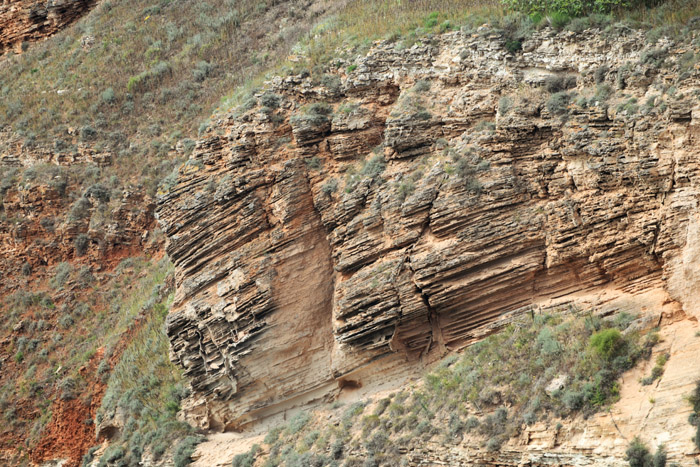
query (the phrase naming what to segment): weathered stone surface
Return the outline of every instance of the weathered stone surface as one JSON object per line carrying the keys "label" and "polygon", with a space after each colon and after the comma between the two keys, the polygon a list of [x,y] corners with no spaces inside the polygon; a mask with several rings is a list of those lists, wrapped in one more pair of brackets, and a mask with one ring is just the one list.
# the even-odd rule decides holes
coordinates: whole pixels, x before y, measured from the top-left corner
{"label": "weathered stone surface", "polygon": [[11,49],[21,52],[23,43],[33,42],[49,37],[87,13],[98,2],[94,0],[57,0],[45,1],[23,0],[3,0],[0,4],[0,55]]}
{"label": "weathered stone surface", "polygon": [[[517,316],[552,300],[574,300],[614,292],[632,297],[654,291],[697,317],[698,276],[688,262],[697,257],[697,204],[700,169],[697,162],[698,121],[692,108],[642,107],[635,116],[627,101],[659,94],[672,75],[678,54],[670,53],[667,70],[659,72],[639,60],[646,46],[637,32],[609,40],[594,32],[578,35],[544,30],[532,36],[521,55],[508,54],[499,35],[449,33],[403,51],[382,42],[348,75],[343,74],[338,92],[315,86],[310,78],[302,76],[272,79],[267,90],[283,97],[273,116],[257,107],[237,118],[227,117],[198,146],[175,187],[159,200],[158,217],[169,239],[168,251],[176,267],[176,302],[167,323],[173,359],[185,369],[195,391],[187,411],[200,426],[233,429],[292,405],[329,395],[357,384],[371,384],[381,366],[407,369],[485,336]],[[624,96],[619,92],[605,101],[596,96],[595,70],[607,65],[606,84],[614,87],[618,74],[631,70]],[[559,106],[542,87],[548,77],[575,77],[576,94]],[[322,101],[333,107],[333,116],[313,119],[299,117],[310,104]],[[674,83],[680,95],[691,95],[698,85],[697,71]]]}

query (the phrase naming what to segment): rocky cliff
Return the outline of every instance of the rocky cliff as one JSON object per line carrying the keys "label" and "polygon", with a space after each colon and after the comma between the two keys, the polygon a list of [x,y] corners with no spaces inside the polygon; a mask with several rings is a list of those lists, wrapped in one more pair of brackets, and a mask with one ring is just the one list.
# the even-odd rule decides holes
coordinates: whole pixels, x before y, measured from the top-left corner
{"label": "rocky cliff", "polygon": [[23,43],[34,42],[51,36],[79,18],[90,10],[98,2],[94,0],[53,0],[47,1],[13,0],[3,0],[0,4],[0,55],[10,50],[21,52]]}
{"label": "rocky cliff", "polygon": [[[691,45],[668,42],[647,43],[642,33],[625,30],[572,32],[538,31],[513,52],[505,35],[486,27],[427,38],[406,49],[384,41],[358,62],[337,61],[335,71],[321,77],[303,74],[273,79],[236,112],[217,121],[181,170],[177,184],[160,197],[157,215],[169,239],[167,250],[176,267],[176,299],[167,323],[172,359],[183,367],[194,391],[186,411],[191,421],[205,428],[231,430],[303,402],[335,397],[340,392],[401,377],[450,351],[461,348],[523,314],[564,303],[581,304],[603,315],[624,311],[650,316],[658,323],[676,322],[683,330],[693,326],[699,312],[697,258],[699,171],[696,145],[700,123],[698,71],[687,58],[697,52]],[[669,408],[687,416],[682,397],[699,375],[682,359]],[[586,439],[587,447],[607,438],[620,451],[621,442],[613,431],[600,430]],[[681,454],[691,449],[685,436],[672,448]],[[488,461],[502,466],[506,459]]]}

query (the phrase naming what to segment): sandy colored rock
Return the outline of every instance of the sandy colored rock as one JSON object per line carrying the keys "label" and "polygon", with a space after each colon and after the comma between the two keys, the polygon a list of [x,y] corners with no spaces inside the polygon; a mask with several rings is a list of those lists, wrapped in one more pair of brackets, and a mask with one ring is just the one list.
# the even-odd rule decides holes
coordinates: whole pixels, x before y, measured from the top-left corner
{"label": "sandy colored rock", "polygon": [[[697,70],[677,79],[677,53],[670,51],[665,69],[656,69],[640,60],[647,47],[640,32],[626,32],[613,39],[593,31],[578,35],[545,30],[533,34],[523,54],[510,55],[499,35],[449,33],[403,49],[381,42],[349,73],[339,68],[340,90],[329,90],[302,76],[272,79],[264,90],[282,96],[278,109],[258,107],[220,119],[183,168],[177,185],[159,199],[157,216],[169,239],[168,252],[176,267],[176,301],[167,322],[173,360],[183,367],[195,391],[186,410],[193,422],[206,429],[233,430],[300,405],[411,372],[498,329],[523,314],[565,304],[604,314],[628,312],[669,323],[669,330],[689,327],[697,317],[696,226],[699,171],[696,143],[698,124],[687,97],[698,89]],[[530,462],[531,440],[489,458],[456,452],[446,465],[472,465],[475,459],[488,465],[620,465],[628,437],[642,424],[639,395],[625,394],[615,410],[560,434],[545,426],[530,436],[544,447]],[[655,440],[674,439],[673,457],[680,460],[691,444],[676,414],[665,413],[692,389],[692,380],[674,388],[670,375],[689,370],[680,357],[655,399],[660,422],[642,430]],[[573,84],[566,97],[549,95],[544,84],[563,76]],[[604,99],[596,95],[595,71],[605,64],[604,81],[613,95]],[[310,118],[307,111],[314,102],[332,107],[332,114]],[[698,354],[685,337],[668,337],[689,356]],[[666,105],[633,106],[656,94]],[[663,95],[664,82],[675,80],[676,97]],[[614,431],[613,417],[631,429]],[[625,81],[624,93],[614,90],[619,76]],[[663,435],[671,427],[682,435]]]}

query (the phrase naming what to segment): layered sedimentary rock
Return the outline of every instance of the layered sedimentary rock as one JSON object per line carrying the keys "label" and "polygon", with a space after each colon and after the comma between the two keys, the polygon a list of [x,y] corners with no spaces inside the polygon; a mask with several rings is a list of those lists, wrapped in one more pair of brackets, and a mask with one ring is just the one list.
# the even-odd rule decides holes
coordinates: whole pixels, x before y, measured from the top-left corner
{"label": "layered sedimentary rock", "polygon": [[[173,359],[183,367],[194,391],[188,409],[191,419],[205,428],[233,429],[294,404],[381,379],[465,345],[497,328],[500,323],[554,299],[614,291],[632,296],[654,290],[696,315],[697,276],[687,262],[696,257],[698,183],[697,140],[700,118],[692,96],[700,88],[696,69],[679,73],[680,61],[689,48],[672,42],[647,46],[639,33],[622,32],[616,37],[590,31],[581,34],[538,31],[516,55],[505,50],[506,38],[484,27],[472,34],[458,32],[431,38],[406,49],[383,42],[351,67],[341,63],[334,80],[302,75],[274,79],[242,110],[218,121],[182,169],[177,185],[159,199],[158,217],[169,239],[168,253],[176,266],[176,300],[167,323]],[[646,57],[659,49],[664,65]]]}
{"label": "layered sedimentary rock", "polygon": [[56,33],[85,14],[96,4],[98,0],[50,0],[46,1],[22,0],[3,0],[0,4],[0,55],[10,50],[22,51],[22,43],[28,43],[43,39]]}

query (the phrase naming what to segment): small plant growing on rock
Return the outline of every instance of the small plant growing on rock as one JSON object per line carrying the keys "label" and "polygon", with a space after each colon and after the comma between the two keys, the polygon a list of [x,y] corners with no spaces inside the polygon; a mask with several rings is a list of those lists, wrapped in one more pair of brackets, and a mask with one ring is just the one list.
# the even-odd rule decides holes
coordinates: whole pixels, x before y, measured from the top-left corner
{"label": "small plant growing on rock", "polygon": [[321,186],[321,191],[325,194],[330,196],[332,194],[336,192],[338,187],[338,183],[337,179],[334,178],[329,180]]}
{"label": "small plant growing on rock", "polygon": [[74,247],[76,256],[83,256],[87,251],[89,244],[89,237],[85,234],[79,234],[74,241]]}
{"label": "small plant growing on rock", "polygon": [[305,123],[319,126],[329,121],[329,115],[331,115],[333,111],[331,106],[322,102],[318,102],[302,107],[302,113],[294,115],[290,118],[290,123],[293,125],[297,125]]}
{"label": "small plant growing on rock", "polygon": [[241,454],[235,456],[232,461],[232,467],[253,467],[257,453],[259,450],[259,446],[255,443],[248,452]]}
{"label": "small plant growing on rock", "polygon": [[546,78],[544,84],[545,90],[550,93],[556,93],[568,90],[576,86],[576,76],[572,75],[553,75]]}
{"label": "small plant growing on rock", "polygon": [[55,289],[60,289],[65,285],[68,280],[73,269],[70,263],[62,262],[57,265],[55,269],[53,278],[49,282],[51,286]]}
{"label": "small plant growing on rock", "polygon": [[308,424],[311,419],[310,413],[306,412],[301,412],[291,419],[287,427],[287,432],[290,434],[296,434]]}
{"label": "small plant growing on rock", "polygon": [[305,163],[307,167],[311,170],[315,170],[317,171],[321,169],[322,163],[321,159],[317,156],[316,156],[309,158],[305,159]]}
{"label": "small plant growing on rock", "polygon": [[564,115],[568,113],[568,106],[572,98],[571,94],[564,92],[557,92],[550,97],[546,104],[546,107],[549,113],[553,115]]}

